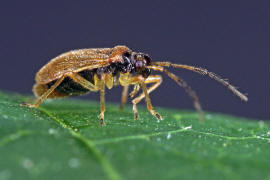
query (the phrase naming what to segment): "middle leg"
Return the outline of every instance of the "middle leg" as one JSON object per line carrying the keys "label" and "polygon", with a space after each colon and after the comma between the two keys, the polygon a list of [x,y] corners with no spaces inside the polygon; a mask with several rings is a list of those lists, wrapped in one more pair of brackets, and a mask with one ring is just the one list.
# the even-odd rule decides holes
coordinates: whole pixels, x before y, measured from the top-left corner
{"label": "middle leg", "polygon": [[102,75],[100,81],[100,123],[101,125],[105,125],[104,119],[105,105],[105,75]]}
{"label": "middle leg", "polygon": [[127,99],[127,98],[129,86],[128,85],[123,87],[122,95],[121,99],[120,110],[123,110],[124,108],[125,103],[126,105]]}

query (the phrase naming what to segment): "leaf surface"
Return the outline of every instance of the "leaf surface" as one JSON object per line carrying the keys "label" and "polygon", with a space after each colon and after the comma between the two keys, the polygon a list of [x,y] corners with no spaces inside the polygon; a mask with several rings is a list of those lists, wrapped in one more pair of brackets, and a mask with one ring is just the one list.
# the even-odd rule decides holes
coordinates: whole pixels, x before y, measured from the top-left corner
{"label": "leaf surface", "polygon": [[29,97],[0,92],[0,180],[19,179],[81,179],[110,179],[114,180],[119,179],[140,179],[144,180],[155,179],[270,179],[270,123],[212,113],[205,113],[205,122],[201,124],[196,113],[192,111],[184,111],[156,108],[165,119],[159,122],[143,107],[139,108],[140,120],[134,122],[132,110],[129,106],[123,111],[119,111],[118,105],[108,104],[105,115],[106,127],[101,127],[98,120],[99,110],[98,103],[70,99],[46,101],[37,109],[30,109],[19,105],[22,101],[27,101]]}

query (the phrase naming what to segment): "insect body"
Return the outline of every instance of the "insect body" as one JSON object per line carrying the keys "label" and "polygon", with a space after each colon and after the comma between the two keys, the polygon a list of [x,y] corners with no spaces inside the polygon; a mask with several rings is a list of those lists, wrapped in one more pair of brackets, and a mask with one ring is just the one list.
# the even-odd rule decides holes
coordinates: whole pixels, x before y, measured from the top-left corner
{"label": "insect body", "polygon": [[[125,46],[116,46],[113,48],[108,48],[86,49],[74,50],[60,55],[53,59],[38,72],[35,79],[36,83],[33,88],[34,93],[38,99],[34,104],[23,104],[25,105],[36,108],[47,98],[56,98],[72,96],[84,94],[91,91],[100,92],[100,123],[104,125],[105,99],[105,88],[111,89],[114,85],[121,85],[123,88],[121,103],[121,108],[126,103],[128,94],[128,88],[131,84],[133,87],[133,91],[128,95],[132,99],[142,88],[142,93],[137,97],[132,100],[134,114],[134,118],[138,120],[137,104],[143,99],[145,99],[149,112],[159,120],[163,118],[153,109],[149,95],[153,91],[162,83],[162,76],[158,75],[151,75],[151,70],[163,72],[175,81],[179,85],[184,88],[191,98],[197,111],[201,114],[202,110],[197,95],[184,80],[169,72],[163,67],[171,67],[187,69],[199,73],[203,75],[207,75],[226,86],[235,94],[245,101],[247,101],[247,97],[240,92],[226,81],[217,76],[217,75],[202,68],[178,64],[173,64],[169,62],[153,62],[147,54],[134,52]],[[148,89],[147,84],[152,84]]]}

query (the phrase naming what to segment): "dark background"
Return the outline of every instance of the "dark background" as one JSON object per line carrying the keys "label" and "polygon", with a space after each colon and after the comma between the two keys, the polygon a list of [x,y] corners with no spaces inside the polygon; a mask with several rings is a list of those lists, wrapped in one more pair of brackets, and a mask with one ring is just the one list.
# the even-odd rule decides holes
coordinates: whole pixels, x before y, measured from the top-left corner
{"label": "dark background", "polygon": [[[270,87],[269,82],[270,22],[269,3],[262,1],[173,1],[106,1],[100,0],[98,1],[41,1],[2,1],[0,8],[0,89],[28,94],[30,94],[34,80],[35,73],[52,58],[71,49],[102,47],[112,47],[116,45],[126,45],[136,51],[146,52],[155,60],[169,60],[173,62],[202,66],[229,79],[232,84],[238,86],[242,92],[248,93],[249,103],[242,102],[227,89],[213,80],[185,70],[172,70],[186,80],[197,92],[205,110],[220,112],[259,119],[270,119],[269,108],[269,93]],[[154,105],[188,109],[193,108],[190,100],[182,88],[178,87],[174,82],[164,76],[164,83],[151,96]],[[119,87],[107,92],[106,100],[116,102],[120,100],[121,91]],[[83,99],[98,99],[98,95],[93,93]]]}

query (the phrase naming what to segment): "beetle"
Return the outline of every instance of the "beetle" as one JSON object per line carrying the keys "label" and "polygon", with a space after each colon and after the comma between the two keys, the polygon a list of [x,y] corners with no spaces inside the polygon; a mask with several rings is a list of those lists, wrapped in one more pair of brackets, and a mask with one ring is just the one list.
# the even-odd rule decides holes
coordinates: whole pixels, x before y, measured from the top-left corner
{"label": "beetle", "polygon": [[[145,99],[148,111],[160,121],[163,117],[157,113],[152,106],[149,94],[157,88],[162,82],[162,75],[151,75],[152,70],[164,73],[176,82],[180,86],[184,88],[193,101],[194,107],[199,113],[202,120],[202,109],[197,95],[185,81],[169,71],[164,67],[170,67],[186,69],[200,74],[209,76],[225,86],[229,89],[243,101],[247,101],[248,99],[245,95],[240,92],[227,81],[221,78],[217,75],[203,68],[193,66],[178,64],[174,64],[170,62],[153,62],[147,53],[135,52],[125,46],[116,46],[112,48],[97,48],[73,50],[62,54],[54,58],[38,71],[35,78],[36,83],[33,87],[33,91],[38,100],[33,104],[22,103],[24,105],[33,108],[37,108],[46,98],[58,98],[85,94],[91,91],[100,93],[100,124],[104,126],[105,98],[105,88],[111,89],[114,86],[119,85],[123,86],[121,102],[121,109],[126,102],[128,97],[132,98],[142,89],[142,93],[137,97],[132,100],[134,116],[135,121],[139,117],[138,115],[137,104],[143,99]],[[132,92],[128,95],[128,88],[131,84],[133,88]],[[147,84],[152,84],[148,89]]]}

